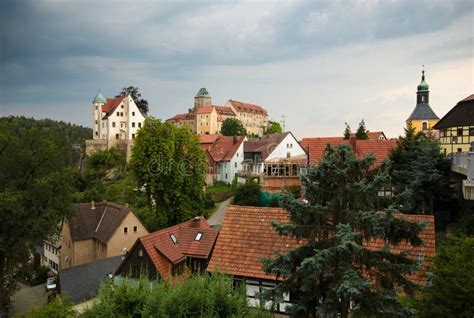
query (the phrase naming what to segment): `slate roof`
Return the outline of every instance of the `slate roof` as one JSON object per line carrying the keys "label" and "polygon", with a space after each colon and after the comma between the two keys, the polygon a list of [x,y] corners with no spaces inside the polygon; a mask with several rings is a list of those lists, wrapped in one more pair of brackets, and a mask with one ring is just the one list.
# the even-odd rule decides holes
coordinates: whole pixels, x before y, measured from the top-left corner
{"label": "slate roof", "polygon": [[104,243],[107,243],[110,238],[126,216],[130,211],[128,208],[111,202],[103,202],[99,203],[95,203],[95,209],[92,209],[91,203],[80,203],[74,204],[75,214],[71,217],[68,220],[72,240],[75,241],[85,240],[94,238],[99,240]]}
{"label": "slate roof", "polygon": [[376,139],[368,140],[358,140],[353,138],[346,140],[342,137],[318,137],[314,138],[302,138],[301,145],[307,150],[309,158],[309,164],[313,166],[317,165],[319,161],[323,158],[325,148],[327,144],[330,144],[333,148],[343,144],[347,144],[351,146],[355,155],[359,160],[371,153],[374,153],[376,159],[374,163],[374,167],[380,166],[384,160],[390,153],[391,150],[397,146],[397,140],[380,140]]}
{"label": "slate roof", "polygon": [[[198,217],[174,226],[167,228],[161,230],[142,237],[138,239],[155,265],[162,277],[167,277],[169,269],[166,260],[174,264],[181,262],[187,256],[195,258],[208,259],[214,246],[219,231],[213,228],[209,225],[204,217]],[[195,240],[197,233],[202,233],[201,240]],[[170,236],[173,234],[177,241],[175,245]],[[129,256],[133,253],[129,251]],[[163,257],[167,258],[164,261]]]}
{"label": "slate roof", "polygon": [[244,142],[244,152],[251,152],[256,153],[254,152],[261,153],[262,160],[265,160],[273,151],[285,138],[288,135],[292,132],[285,132],[283,133],[264,135],[261,139],[252,141],[248,141]]}
{"label": "slate roof", "polygon": [[[304,241],[299,241],[293,238],[279,235],[269,222],[289,223],[289,213],[280,208],[237,206],[231,205],[227,207],[217,242],[207,270],[221,272],[232,275],[252,278],[276,280],[276,276],[267,274],[263,271],[261,259],[275,257],[274,250],[284,253],[301,245]],[[391,246],[393,252],[409,251],[408,256],[414,259],[421,255],[425,259],[435,255],[435,238],[434,217],[426,215],[417,215],[398,214],[394,216],[414,222],[427,221],[429,226],[419,234],[424,244],[423,246],[413,248],[408,242],[402,242],[397,246]],[[383,248],[383,240],[373,240],[364,244],[370,249],[375,250]],[[414,282],[420,284],[426,281],[421,270],[415,274],[408,277]]]}
{"label": "slate roof", "polygon": [[407,120],[422,120],[439,119],[439,118],[434,112],[431,108],[429,104],[425,103],[420,103],[415,106],[415,108],[408,118]]}
{"label": "slate roof", "polygon": [[101,282],[109,279],[108,274],[113,274],[122,261],[122,256],[117,256],[95,261],[89,263],[60,270],[59,273],[59,278],[61,293],[66,295],[72,302],[77,303],[90,299],[97,295]]}
{"label": "slate roof", "polygon": [[229,103],[239,112],[245,112],[259,114],[264,115],[268,115],[267,111],[261,106],[254,104],[247,103],[233,100],[229,98]]}
{"label": "slate roof", "polygon": [[436,129],[443,129],[451,127],[474,126],[474,94],[473,94],[460,101],[432,128]]}

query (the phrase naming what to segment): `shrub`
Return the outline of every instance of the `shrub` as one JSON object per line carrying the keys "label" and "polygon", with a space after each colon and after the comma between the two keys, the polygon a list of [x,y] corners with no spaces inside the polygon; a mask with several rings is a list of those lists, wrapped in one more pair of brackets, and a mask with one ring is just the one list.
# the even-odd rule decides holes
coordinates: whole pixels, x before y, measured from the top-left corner
{"label": "shrub", "polygon": [[258,182],[250,179],[248,179],[245,183],[238,186],[232,203],[237,205],[250,206],[259,206],[260,202],[261,188]]}
{"label": "shrub", "polygon": [[58,295],[51,301],[51,302],[44,306],[40,308],[34,308],[30,310],[25,314],[16,317],[23,318],[62,318],[77,317],[77,312],[72,308],[72,303]]}

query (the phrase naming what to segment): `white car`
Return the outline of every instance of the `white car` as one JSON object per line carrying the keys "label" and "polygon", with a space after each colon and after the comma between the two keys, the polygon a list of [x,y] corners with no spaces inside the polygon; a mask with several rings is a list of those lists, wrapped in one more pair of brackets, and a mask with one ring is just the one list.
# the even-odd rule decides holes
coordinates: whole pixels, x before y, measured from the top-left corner
{"label": "white car", "polygon": [[56,282],[54,277],[50,277],[48,278],[47,279],[46,286],[46,290],[48,291],[52,291],[56,290]]}

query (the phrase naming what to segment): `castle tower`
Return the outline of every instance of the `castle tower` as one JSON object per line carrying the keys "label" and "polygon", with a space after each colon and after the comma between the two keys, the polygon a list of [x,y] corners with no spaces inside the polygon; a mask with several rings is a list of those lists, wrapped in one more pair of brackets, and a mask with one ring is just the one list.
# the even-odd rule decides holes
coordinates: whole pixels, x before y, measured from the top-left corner
{"label": "castle tower", "polygon": [[102,95],[100,89],[98,93],[96,96],[93,101],[93,139],[101,139],[101,135],[102,115],[102,107],[106,102],[106,98]]}
{"label": "castle tower", "polygon": [[431,108],[429,104],[429,86],[425,80],[425,72],[426,71],[422,70],[422,76],[421,81],[417,87],[417,103],[415,108],[406,121],[407,125],[411,123],[412,127],[417,131],[427,131],[431,129],[438,122],[439,118],[434,112]]}
{"label": "castle tower", "polygon": [[194,98],[194,110],[196,111],[200,108],[202,107],[211,106],[212,100],[212,99],[207,90],[205,89],[207,88],[201,88],[198,92],[196,96]]}

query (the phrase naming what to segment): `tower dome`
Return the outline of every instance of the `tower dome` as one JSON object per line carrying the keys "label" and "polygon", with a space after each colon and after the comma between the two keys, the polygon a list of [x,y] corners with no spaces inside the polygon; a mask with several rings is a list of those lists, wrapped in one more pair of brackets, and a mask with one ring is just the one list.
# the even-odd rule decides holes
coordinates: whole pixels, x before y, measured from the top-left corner
{"label": "tower dome", "polygon": [[425,74],[424,76],[425,71],[423,69],[422,74],[422,79],[420,83],[417,87],[417,90],[420,91],[427,91],[429,90],[429,86],[425,80]]}
{"label": "tower dome", "polygon": [[106,103],[106,99],[102,94],[100,90],[99,90],[98,94],[96,96],[93,101],[93,103]]}

